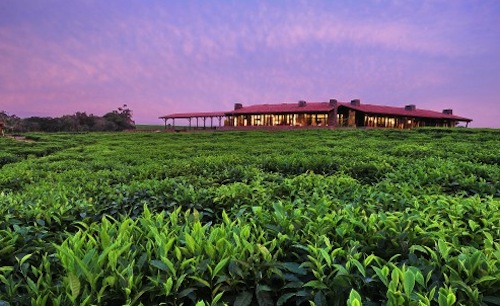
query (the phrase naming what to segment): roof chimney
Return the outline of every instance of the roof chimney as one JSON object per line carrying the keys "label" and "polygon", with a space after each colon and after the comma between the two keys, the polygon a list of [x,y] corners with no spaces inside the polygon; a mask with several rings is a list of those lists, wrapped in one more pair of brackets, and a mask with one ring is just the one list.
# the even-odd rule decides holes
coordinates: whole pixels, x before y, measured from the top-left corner
{"label": "roof chimney", "polygon": [[360,106],[360,99],[355,99],[351,100],[351,105],[354,106]]}
{"label": "roof chimney", "polygon": [[406,105],[405,108],[406,111],[415,111],[416,107],[416,105],[412,104],[408,105]]}
{"label": "roof chimney", "polygon": [[444,114],[451,115],[453,115],[453,110],[451,109],[445,109],[441,112]]}
{"label": "roof chimney", "polygon": [[242,108],[244,106],[240,103],[235,103],[234,106],[234,110],[238,110]]}
{"label": "roof chimney", "polygon": [[329,106],[332,107],[336,107],[338,102],[336,99],[330,99],[329,102]]}
{"label": "roof chimney", "polygon": [[298,106],[301,107],[305,107],[306,105],[306,101],[302,100],[298,101]]}

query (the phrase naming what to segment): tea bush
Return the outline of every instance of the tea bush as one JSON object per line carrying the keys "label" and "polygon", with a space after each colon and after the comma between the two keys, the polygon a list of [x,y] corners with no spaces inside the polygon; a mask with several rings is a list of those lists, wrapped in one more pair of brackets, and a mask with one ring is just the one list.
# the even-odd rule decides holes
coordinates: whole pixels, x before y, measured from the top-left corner
{"label": "tea bush", "polygon": [[0,305],[371,305],[500,305],[500,199],[500,130],[447,129],[387,130],[324,130],[203,132],[199,133],[146,133],[28,134],[34,142],[20,142],[0,137],[0,251]]}

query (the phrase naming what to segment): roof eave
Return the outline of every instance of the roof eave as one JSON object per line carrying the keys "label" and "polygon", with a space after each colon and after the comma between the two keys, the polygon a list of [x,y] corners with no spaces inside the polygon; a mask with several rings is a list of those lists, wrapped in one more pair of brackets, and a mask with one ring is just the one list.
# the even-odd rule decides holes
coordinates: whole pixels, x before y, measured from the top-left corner
{"label": "roof eave", "polygon": [[270,115],[275,114],[297,114],[318,113],[327,113],[333,110],[333,107],[332,109],[318,110],[287,110],[267,111],[234,111],[225,113],[225,115],[243,115],[268,114]]}

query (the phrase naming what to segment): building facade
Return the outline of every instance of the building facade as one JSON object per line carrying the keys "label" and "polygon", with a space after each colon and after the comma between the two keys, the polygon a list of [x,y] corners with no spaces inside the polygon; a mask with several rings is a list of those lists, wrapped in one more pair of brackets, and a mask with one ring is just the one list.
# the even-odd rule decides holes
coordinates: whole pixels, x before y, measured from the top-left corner
{"label": "building facade", "polygon": [[[233,111],[223,112],[224,118],[224,127],[277,127],[281,126],[302,127],[357,127],[380,128],[397,128],[401,129],[419,127],[455,127],[462,121],[467,127],[472,119],[454,115],[452,109],[446,109],[441,112],[419,109],[414,105],[407,105],[403,107],[397,107],[366,104],[362,104],[358,98],[348,102],[340,102],[333,98],[328,102],[309,102],[301,100],[296,103],[268,104],[262,104],[246,106],[236,102]],[[211,113],[188,113],[167,115],[160,118],[165,120],[165,126],[167,126],[167,120],[171,119],[174,123],[176,118],[188,118],[191,126],[191,118],[201,118],[204,123],[207,118],[218,117],[220,122],[221,112]]]}
{"label": "building facade", "polygon": [[415,105],[407,105],[403,107],[397,107],[363,104],[358,98],[348,103],[342,102],[333,99],[328,102],[312,102],[300,101],[296,103],[254,105],[246,107],[237,103],[233,111],[226,113],[225,125],[230,126],[314,126],[392,128],[437,127],[454,127],[461,122],[468,124],[473,119],[453,115],[452,109],[446,109],[441,112],[417,109]]}

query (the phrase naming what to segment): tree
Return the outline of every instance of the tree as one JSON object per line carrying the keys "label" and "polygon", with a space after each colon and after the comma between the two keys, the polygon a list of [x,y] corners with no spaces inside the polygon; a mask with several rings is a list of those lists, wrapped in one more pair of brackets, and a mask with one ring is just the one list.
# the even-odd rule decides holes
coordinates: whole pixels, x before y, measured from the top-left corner
{"label": "tree", "polygon": [[12,132],[34,132],[38,131],[47,132],[71,132],[94,131],[120,131],[128,129],[135,129],[135,124],[132,118],[132,111],[125,105],[117,109],[104,115],[103,117],[95,116],[92,114],[88,115],[84,112],[77,112],[72,115],[65,115],[61,117],[54,118],[48,117],[31,117],[22,119],[14,115],[9,115],[4,111],[0,111],[0,122],[4,122],[4,130]]}
{"label": "tree", "polygon": [[108,113],[103,116],[107,121],[111,122],[115,125],[115,129],[113,129],[119,131],[117,130],[135,129],[135,123],[132,119],[132,111],[128,108],[126,104],[124,104],[123,107],[119,107],[118,109]]}
{"label": "tree", "polygon": [[21,127],[22,121],[23,120],[15,115],[10,115],[6,112],[4,111],[0,111],[0,122],[3,122],[4,126],[4,131],[7,132],[11,132],[15,131]]}

